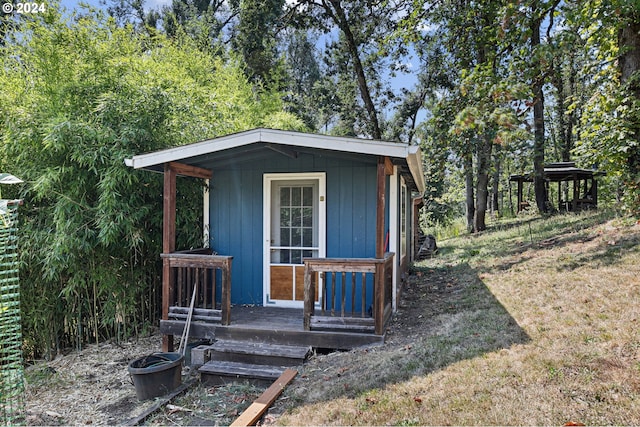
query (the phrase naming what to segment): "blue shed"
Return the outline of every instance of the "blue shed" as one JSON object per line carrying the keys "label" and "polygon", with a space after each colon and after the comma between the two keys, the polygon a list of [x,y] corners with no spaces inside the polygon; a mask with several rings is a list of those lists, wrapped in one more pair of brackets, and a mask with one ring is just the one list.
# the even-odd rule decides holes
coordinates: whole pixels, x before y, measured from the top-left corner
{"label": "blue shed", "polygon": [[[210,249],[215,255],[232,257],[230,305],[251,305],[302,309],[304,298],[304,260],[312,258],[341,260],[354,259],[382,259],[385,253],[393,254],[393,268],[389,275],[392,288],[390,305],[395,310],[395,299],[407,267],[414,255],[417,219],[414,199],[421,198],[425,188],[421,152],[417,145],[267,129],[257,129],[137,156],[125,161],[132,168],[165,172],[165,254],[175,252],[175,208],[167,198],[175,197],[175,175],[184,175],[207,179],[207,190],[204,194],[204,224]],[[332,279],[339,287],[316,287],[316,305],[325,298],[334,298],[346,276]],[[349,303],[358,290],[341,299],[339,294],[336,308]],[[374,296],[370,291],[363,304],[370,309]],[[358,279],[355,287],[365,286],[371,278]]]}

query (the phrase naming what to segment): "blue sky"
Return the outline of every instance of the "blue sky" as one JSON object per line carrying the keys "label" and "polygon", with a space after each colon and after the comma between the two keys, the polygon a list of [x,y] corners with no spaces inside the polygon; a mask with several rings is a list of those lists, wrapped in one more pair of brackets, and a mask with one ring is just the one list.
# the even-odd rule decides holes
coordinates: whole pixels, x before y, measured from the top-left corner
{"label": "blue sky", "polygon": [[[416,70],[414,68],[416,59],[411,54],[403,60],[405,61],[409,67],[409,73],[399,73],[396,77],[391,79],[391,86],[393,90],[397,92],[402,88],[410,89],[416,84],[417,80],[415,74]],[[105,7],[100,4],[100,0],[60,0],[60,5],[69,12],[78,7],[80,3],[85,3],[95,7],[101,8]],[[155,9],[163,5],[170,4],[172,0],[145,0],[145,9]],[[394,108],[391,108],[390,111],[385,111],[384,113],[389,119],[393,112]],[[425,114],[424,110],[419,113],[419,122],[424,119]],[[318,43],[322,43],[320,40]]]}
{"label": "blue sky", "polygon": [[[99,2],[99,0],[61,0],[61,5],[68,10],[72,10],[78,6],[81,1],[95,7],[102,7]],[[153,8],[154,9],[161,5],[170,4],[172,0],[146,0],[145,3],[146,8],[149,9]]]}

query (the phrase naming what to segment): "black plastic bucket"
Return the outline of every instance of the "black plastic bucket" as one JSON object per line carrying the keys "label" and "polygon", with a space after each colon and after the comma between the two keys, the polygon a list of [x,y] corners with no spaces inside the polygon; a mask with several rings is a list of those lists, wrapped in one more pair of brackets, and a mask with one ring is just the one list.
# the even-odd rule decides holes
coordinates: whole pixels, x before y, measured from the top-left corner
{"label": "black plastic bucket", "polygon": [[179,353],[153,353],[153,354],[134,360],[129,364],[128,369],[136,390],[136,394],[139,400],[145,400],[164,395],[178,387],[181,383],[183,355]]}

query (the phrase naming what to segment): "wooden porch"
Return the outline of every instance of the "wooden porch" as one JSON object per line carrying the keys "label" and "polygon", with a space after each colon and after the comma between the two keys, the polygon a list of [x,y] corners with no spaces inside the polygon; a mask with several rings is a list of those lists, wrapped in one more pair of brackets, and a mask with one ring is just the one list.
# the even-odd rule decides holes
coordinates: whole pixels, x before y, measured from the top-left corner
{"label": "wooden porch", "polygon": [[[233,283],[231,276],[232,257],[213,255],[206,249],[193,250],[161,255],[167,271],[166,289],[163,288],[163,317],[160,324],[161,333],[170,337],[183,335],[191,305],[193,305],[189,335],[193,339],[249,341],[258,341],[268,344],[291,345],[303,345],[317,348],[350,349],[361,346],[380,345],[384,342],[385,326],[391,315],[392,289],[393,253],[386,253],[383,258],[329,259],[305,258],[305,284],[304,309],[298,309],[252,306],[232,306],[230,300]],[[317,286],[322,286],[319,299],[315,298]]]}
{"label": "wooden porch", "polygon": [[[248,340],[286,344],[300,344],[318,348],[349,349],[361,346],[384,343],[385,326],[392,314],[394,253],[385,253],[385,177],[393,172],[393,165],[389,157],[378,157],[377,170],[376,237],[375,258],[305,258],[303,310],[272,310],[267,307],[254,307],[252,312],[231,306],[231,290],[234,282],[231,277],[233,256],[214,255],[208,248],[176,252],[176,177],[180,175],[209,180],[213,171],[181,163],[169,162],[164,164],[163,230],[162,318],[160,328],[163,335],[163,351],[174,351],[174,335],[181,336],[190,317],[189,338],[218,339],[223,336],[229,339]],[[316,293],[321,296],[317,302]]]}
{"label": "wooden porch", "polygon": [[[218,323],[196,320],[191,323],[190,337],[211,340],[258,341],[268,344],[291,345],[301,345],[324,349],[350,350],[357,347],[382,345],[386,337],[364,332],[349,332],[321,330],[304,330],[303,325],[303,309],[298,309],[252,306],[234,306],[232,310],[233,322],[229,325],[222,325]],[[184,329],[185,322],[178,320],[161,320],[161,330],[163,334],[181,335]]]}

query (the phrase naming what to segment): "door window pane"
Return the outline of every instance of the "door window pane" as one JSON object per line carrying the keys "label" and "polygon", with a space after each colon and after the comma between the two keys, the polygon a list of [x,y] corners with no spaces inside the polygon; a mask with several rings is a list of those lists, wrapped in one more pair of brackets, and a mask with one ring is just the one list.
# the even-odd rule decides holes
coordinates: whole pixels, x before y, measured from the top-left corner
{"label": "door window pane", "polygon": [[291,241],[290,246],[298,247],[302,246],[301,237],[301,233],[302,229],[300,228],[292,228],[291,231]]}
{"label": "door window pane", "polygon": [[310,207],[306,207],[302,208],[302,226],[307,227],[312,227],[313,225],[313,209]]}
{"label": "door window pane", "polygon": [[310,207],[313,206],[313,188],[308,186],[307,187],[303,187],[303,199],[302,206]]}
{"label": "door window pane", "polygon": [[281,229],[281,235],[280,246],[290,246],[291,244],[290,232],[290,228],[286,228],[284,227],[282,228]]}
{"label": "door window pane", "polygon": [[305,247],[309,247],[313,246],[313,230],[310,228],[302,228],[302,246]]}
{"label": "door window pane", "polygon": [[301,201],[302,203],[301,196],[301,192],[302,188],[300,187],[292,187],[291,190],[291,206],[301,206]]}
{"label": "door window pane", "polygon": [[286,208],[281,208],[280,211],[280,222],[281,226],[287,227],[291,225],[291,212],[289,208],[288,207]]}
{"label": "door window pane", "polygon": [[290,206],[290,188],[288,187],[283,187],[281,188],[280,197],[280,205],[283,207],[288,206],[286,207]]}
{"label": "door window pane", "polygon": [[294,227],[298,227],[302,225],[302,209],[300,208],[295,208],[295,207],[291,209],[291,214],[292,218],[291,219],[291,225]]}

